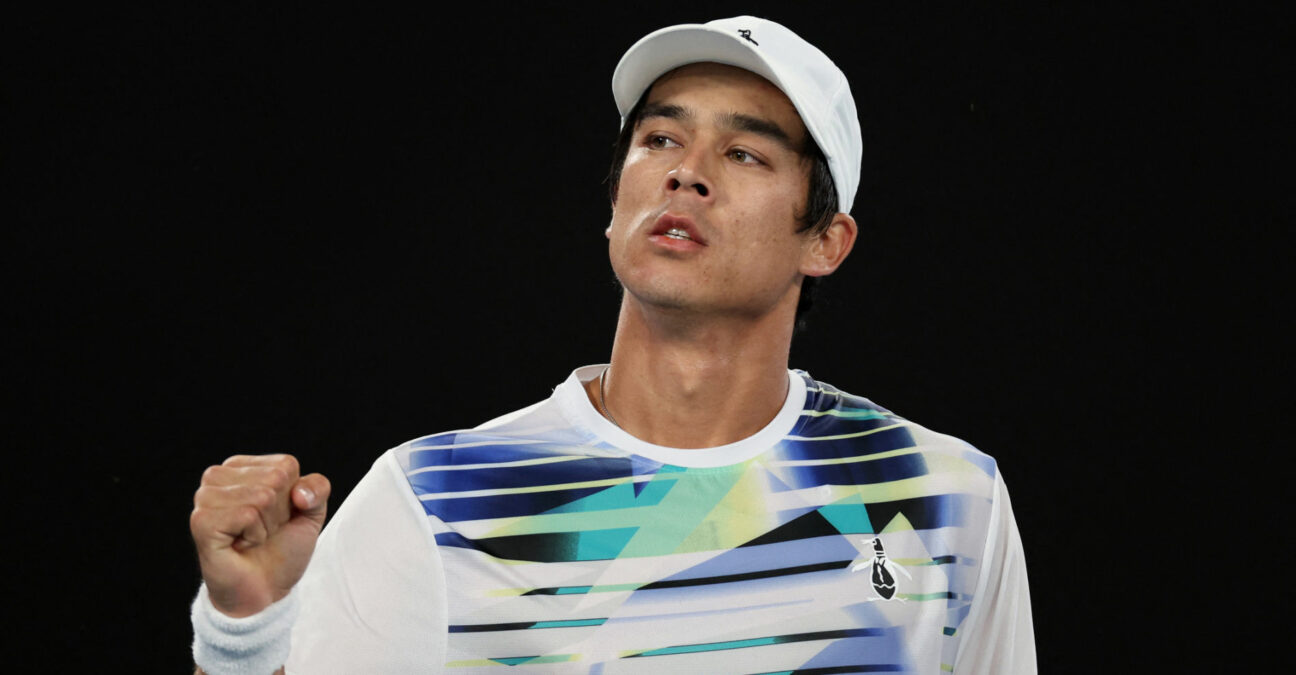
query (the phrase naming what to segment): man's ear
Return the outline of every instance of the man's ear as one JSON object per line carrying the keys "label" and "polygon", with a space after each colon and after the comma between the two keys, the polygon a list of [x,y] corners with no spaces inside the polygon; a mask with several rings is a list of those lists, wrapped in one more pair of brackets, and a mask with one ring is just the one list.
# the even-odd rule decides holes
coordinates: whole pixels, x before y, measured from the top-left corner
{"label": "man's ear", "polygon": [[858,233],[857,224],[849,214],[837,213],[825,231],[807,240],[803,248],[802,261],[800,271],[807,276],[825,276],[835,271],[851,252]]}

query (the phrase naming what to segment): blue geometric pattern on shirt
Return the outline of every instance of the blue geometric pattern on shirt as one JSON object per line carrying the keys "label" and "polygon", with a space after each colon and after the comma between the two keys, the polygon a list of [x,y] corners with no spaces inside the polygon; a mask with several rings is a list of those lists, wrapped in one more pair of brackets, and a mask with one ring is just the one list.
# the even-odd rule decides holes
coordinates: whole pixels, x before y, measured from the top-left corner
{"label": "blue geometric pattern on shirt", "polygon": [[[494,559],[466,558],[500,570],[496,595],[482,600],[483,614],[451,615],[454,636],[501,634],[490,649],[476,651],[463,641],[454,643],[495,663],[540,669],[579,656],[551,646],[528,652],[511,634],[594,630],[631,625],[642,615],[664,622],[677,610],[682,620],[695,620],[687,611],[668,608],[696,606],[701,597],[744,598],[804,587],[806,597],[822,597],[818,589],[838,587],[869,552],[860,548],[861,537],[906,535],[921,558],[901,563],[948,582],[912,591],[909,602],[941,607],[941,637],[954,640],[968,606],[978,563],[962,543],[953,552],[942,528],[959,528],[987,502],[983,492],[915,492],[904,485],[950,466],[950,444],[938,445],[943,461],[929,464],[930,446],[919,448],[908,422],[864,398],[843,393],[804,375],[807,385],[805,408],[788,435],[759,456],[735,466],[701,469],[664,465],[622,452],[565,429],[524,440],[513,430],[460,432],[421,439],[411,451],[407,475],[426,512],[452,529],[435,535],[439,546],[480,552]],[[795,672],[911,672],[915,666],[904,648],[908,639],[872,601],[838,608],[855,617],[836,630],[787,633],[751,627],[741,630],[752,637],[679,644],[668,643],[614,658],[650,659],[666,672],[682,662],[675,660],[715,652],[770,648],[809,641],[821,642]],[[610,583],[591,573],[527,584],[524,573],[533,562],[572,565],[572,573],[639,561],[646,576],[620,576]],[[689,560],[679,555],[697,555],[697,562],[654,576],[655,559]],[[964,460],[993,477],[994,462],[969,447]],[[589,598],[604,614],[566,613],[572,599]],[[503,611],[510,593],[527,609],[521,616]],[[727,530],[731,523],[741,528],[760,523],[761,531]],[[480,520],[459,532],[453,524]],[[710,536],[727,543],[707,547]],[[869,589],[867,573],[857,575]],[[754,519],[744,521],[748,504]],[[585,665],[598,673],[597,661]]]}
{"label": "blue geometric pattern on shirt", "polygon": [[468,470],[437,470],[425,471],[408,476],[412,486],[424,494],[484,490],[492,490],[557,485],[622,478],[627,479],[633,476],[631,462],[626,458],[613,458],[591,457],[587,458],[525,466],[509,466],[480,468]]}

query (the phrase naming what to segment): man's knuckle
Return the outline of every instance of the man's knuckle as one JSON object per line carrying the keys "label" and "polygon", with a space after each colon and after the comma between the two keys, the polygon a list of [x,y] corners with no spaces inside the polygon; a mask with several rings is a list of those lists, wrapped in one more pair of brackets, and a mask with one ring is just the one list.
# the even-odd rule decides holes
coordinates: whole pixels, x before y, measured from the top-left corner
{"label": "man's knuckle", "polygon": [[219,475],[224,471],[224,467],[220,465],[211,465],[204,470],[201,479],[201,483],[211,483],[217,480]]}
{"label": "man's knuckle", "polygon": [[234,525],[237,529],[245,531],[253,526],[261,520],[260,512],[255,506],[249,505],[245,505],[232,510],[232,520]]}
{"label": "man's knuckle", "polygon": [[279,464],[281,469],[287,474],[292,475],[298,474],[300,470],[299,462],[293,455],[287,454],[281,455]]}
{"label": "man's knuckle", "polygon": [[276,467],[267,472],[267,484],[272,488],[276,490],[283,489],[289,483],[290,477],[287,471],[282,468]]}
{"label": "man's knuckle", "polygon": [[252,487],[249,498],[249,502],[258,509],[266,509],[273,505],[277,491],[265,485]]}

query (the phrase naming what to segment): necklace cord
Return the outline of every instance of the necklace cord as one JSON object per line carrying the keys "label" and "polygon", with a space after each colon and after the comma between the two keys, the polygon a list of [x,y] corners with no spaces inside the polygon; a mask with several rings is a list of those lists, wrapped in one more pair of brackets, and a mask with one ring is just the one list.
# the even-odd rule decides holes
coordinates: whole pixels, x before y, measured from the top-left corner
{"label": "necklace cord", "polygon": [[615,419],[607,408],[605,398],[605,376],[610,369],[610,366],[600,373],[599,380],[599,408],[601,413],[615,426],[622,428],[620,424]]}

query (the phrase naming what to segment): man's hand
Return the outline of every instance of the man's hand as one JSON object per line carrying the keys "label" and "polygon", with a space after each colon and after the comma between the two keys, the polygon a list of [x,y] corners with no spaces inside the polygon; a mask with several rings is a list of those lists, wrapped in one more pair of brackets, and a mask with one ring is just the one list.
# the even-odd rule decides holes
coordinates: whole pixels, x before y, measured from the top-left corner
{"label": "man's hand", "polygon": [[207,469],[195,495],[190,524],[205,582],[213,607],[233,618],[253,615],[286,595],[304,574],[325,519],[330,483],[320,473],[300,477],[298,461],[289,455],[239,456]]}

